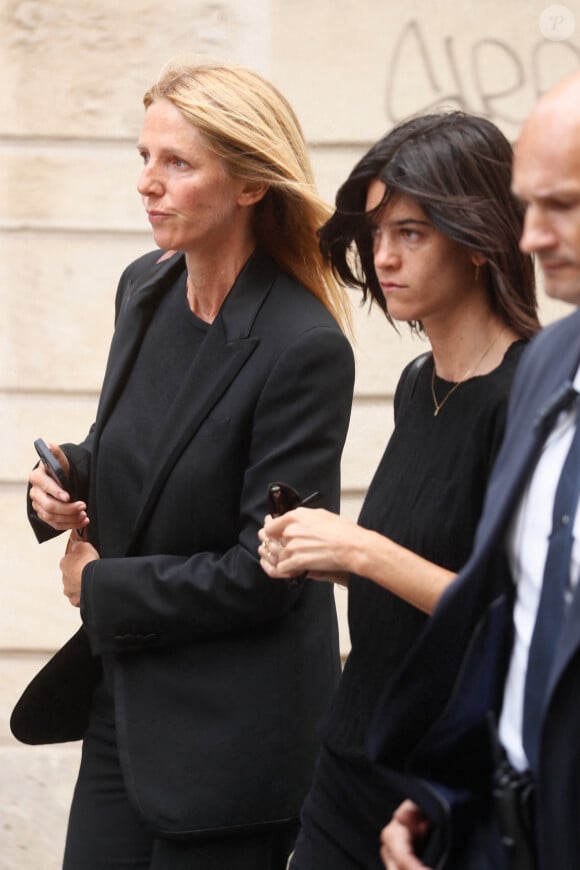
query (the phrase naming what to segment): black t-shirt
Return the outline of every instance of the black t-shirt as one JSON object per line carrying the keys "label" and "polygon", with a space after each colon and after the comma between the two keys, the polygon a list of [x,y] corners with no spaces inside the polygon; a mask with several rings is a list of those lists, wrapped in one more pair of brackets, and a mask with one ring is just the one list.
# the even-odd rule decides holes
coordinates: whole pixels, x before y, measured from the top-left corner
{"label": "black t-shirt", "polygon": [[[395,398],[395,429],[370,486],[358,523],[383,534],[426,559],[455,572],[459,570],[470,555],[490,471],[503,436],[510,385],[525,342],[516,342],[509,348],[500,366],[489,374],[468,379],[455,390],[436,417],[431,389],[433,361],[429,356],[418,373],[411,398],[405,396],[404,383],[410,366],[403,372]],[[351,650],[324,729],[324,742],[338,755],[355,756],[364,755],[370,718],[386,682],[411,647],[427,617],[423,613],[372,581],[352,575],[350,579],[348,608]],[[436,394],[439,402],[454,385],[435,377]]]}

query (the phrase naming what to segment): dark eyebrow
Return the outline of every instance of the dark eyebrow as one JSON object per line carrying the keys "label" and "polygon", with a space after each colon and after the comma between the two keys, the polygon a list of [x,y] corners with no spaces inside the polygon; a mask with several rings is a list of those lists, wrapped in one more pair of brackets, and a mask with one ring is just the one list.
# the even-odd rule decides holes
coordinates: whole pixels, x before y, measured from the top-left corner
{"label": "dark eyebrow", "polygon": [[429,222],[424,220],[411,218],[404,218],[402,219],[388,222],[395,226],[403,227],[402,226],[410,225],[431,226]]}
{"label": "dark eyebrow", "polygon": [[[417,225],[430,227],[431,225],[430,221],[409,217],[407,218],[403,218],[396,220],[387,220],[386,222],[393,226]],[[366,213],[370,221],[376,222],[380,222],[381,220],[380,212],[373,210]]]}

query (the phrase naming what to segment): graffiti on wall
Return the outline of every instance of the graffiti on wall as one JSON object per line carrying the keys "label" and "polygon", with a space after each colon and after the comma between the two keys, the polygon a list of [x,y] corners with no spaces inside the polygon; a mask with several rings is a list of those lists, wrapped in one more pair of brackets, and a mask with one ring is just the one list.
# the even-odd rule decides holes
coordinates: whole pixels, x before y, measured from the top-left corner
{"label": "graffiti on wall", "polygon": [[[445,36],[439,46],[429,45],[422,25],[415,19],[405,25],[396,41],[390,60],[387,77],[386,114],[391,123],[397,123],[409,114],[409,71],[413,69],[413,74],[420,83],[420,102],[412,107],[412,112],[425,112],[442,105],[452,106],[461,110],[485,115],[497,123],[521,124],[534,101],[552,85],[556,79],[580,66],[580,47],[570,41],[555,41],[540,37],[528,51],[497,38],[481,37],[466,45],[452,36]],[[559,73],[554,77],[555,68]]]}

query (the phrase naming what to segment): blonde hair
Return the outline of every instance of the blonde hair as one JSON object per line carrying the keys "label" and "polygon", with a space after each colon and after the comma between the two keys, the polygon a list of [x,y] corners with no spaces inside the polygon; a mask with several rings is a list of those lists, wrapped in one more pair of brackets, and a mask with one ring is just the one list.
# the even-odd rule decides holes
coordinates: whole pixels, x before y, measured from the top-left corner
{"label": "blonde hair", "polygon": [[268,185],[269,190],[255,208],[255,228],[257,241],[283,269],[295,278],[323,302],[346,332],[351,330],[350,303],[345,289],[337,283],[331,269],[320,252],[317,231],[330,215],[331,209],[317,194],[301,126],[288,101],[275,87],[250,69],[217,62],[207,62],[198,65],[189,63],[166,67],[157,83],[147,90],[143,99],[146,108],[159,99],[169,100],[202,135],[208,147],[219,157],[230,174],[245,181]]}

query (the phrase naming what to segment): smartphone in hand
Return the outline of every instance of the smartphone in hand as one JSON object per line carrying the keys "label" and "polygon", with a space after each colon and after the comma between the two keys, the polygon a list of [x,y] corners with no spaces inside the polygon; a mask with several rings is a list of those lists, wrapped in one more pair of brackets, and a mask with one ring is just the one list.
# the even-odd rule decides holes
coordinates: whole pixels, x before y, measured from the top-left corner
{"label": "smartphone in hand", "polygon": [[34,441],[34,446],[48,473],[62,489],[68,492],[68,481],[65,471],[52,453],[43,439],[39,438]]}

